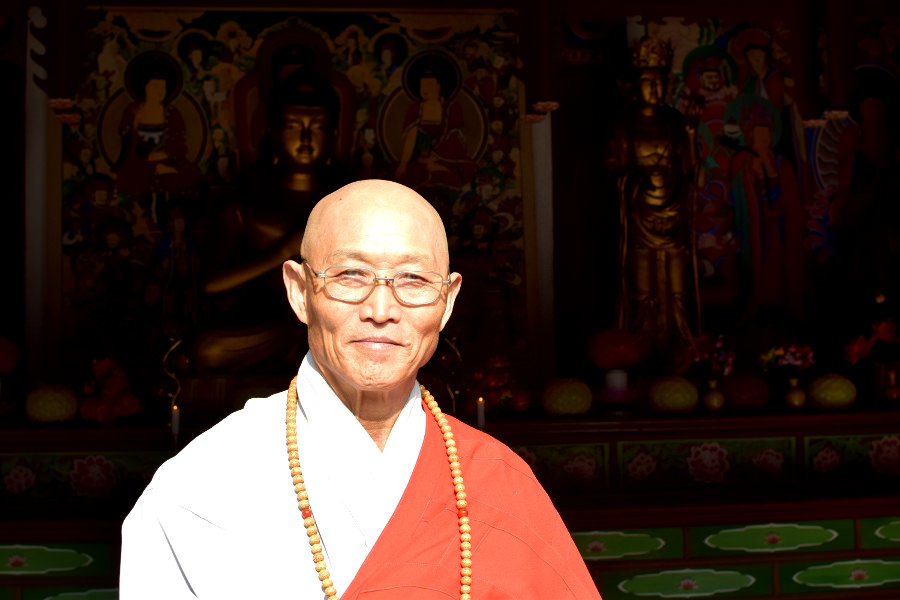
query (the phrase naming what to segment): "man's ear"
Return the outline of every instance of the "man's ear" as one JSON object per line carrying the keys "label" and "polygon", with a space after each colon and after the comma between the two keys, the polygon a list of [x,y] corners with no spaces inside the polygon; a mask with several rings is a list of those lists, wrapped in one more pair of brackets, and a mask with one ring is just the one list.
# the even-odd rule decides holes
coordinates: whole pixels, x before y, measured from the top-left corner
{"label": "man's ear", "polygon": [[306,279],[303,265],[293,260],[288,260],[283,263],[283,277],[288,301],[298,319],[305,324],[308,324]]}
{"label": "man's ear", "polygon": [[448,294],[443,316],[441,320],[440,330],[442,331],[450,317],[457,297],[461,288],[462,276],[458,273],[450,273],[450,280],[451,282],[448,287]]}

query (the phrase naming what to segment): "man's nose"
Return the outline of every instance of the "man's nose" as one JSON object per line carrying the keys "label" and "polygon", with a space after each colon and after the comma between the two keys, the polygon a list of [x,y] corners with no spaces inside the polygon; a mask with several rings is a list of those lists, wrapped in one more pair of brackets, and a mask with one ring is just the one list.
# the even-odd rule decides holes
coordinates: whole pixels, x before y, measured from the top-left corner
{"label": "man's nose", "polygon": [[391,320],[396,320],[397,312],[399,308],[399,303],[396,299],[390,281],[377,279],[375,287],[367,299],[366,304],[371,312],[367,316],[377,322],[385,322]]}

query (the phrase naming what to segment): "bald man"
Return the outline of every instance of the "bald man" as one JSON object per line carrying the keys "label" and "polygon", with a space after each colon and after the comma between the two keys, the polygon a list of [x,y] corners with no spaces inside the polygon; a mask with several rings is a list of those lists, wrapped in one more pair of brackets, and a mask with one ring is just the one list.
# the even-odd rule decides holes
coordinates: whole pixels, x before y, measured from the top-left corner
{"label": "bald man", "polygon": [[417,371],[431,358],[461,287],[462,275],[450,272],[446,236],[439,216],[427,201],[410,189],[389,181],[371,180],[352,183],[322,199],[312,211],[300,249],[302,260],[283,263],[287,301],[308,331],[309,350],[288,390],[265,399],[255,399],[200,436],[160,468],[123,524],[120,598],[158,598],[443,599],[599,599],[599,594],[563,522],[526,464],[503,444],[443,413],[430,394],[416,383]]}

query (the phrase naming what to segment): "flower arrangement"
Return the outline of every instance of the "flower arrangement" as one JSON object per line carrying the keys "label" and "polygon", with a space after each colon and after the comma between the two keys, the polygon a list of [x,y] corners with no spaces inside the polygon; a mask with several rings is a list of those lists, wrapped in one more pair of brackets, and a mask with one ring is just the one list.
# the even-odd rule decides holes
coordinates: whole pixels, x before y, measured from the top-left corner
{"label": "flower arrangement", "polygon": [[897,327],[893,319],[887,319],[872,326],[872,331],[868,337],[864,336],[860,336],[853,340],[845,346],[845,358],[853,366],[862,359],[872,356],[880,349],[889,344],[900,344],[900,337],[897,336]]}
{"label": "flower arrangement", "polygon": [[681,357],[677,360],[676,370],[682,372],[696,366],[704,370],[705,377],[709,379],[716,379],[727,376],[732,372],[736,355],[734,351],[726,349],[723,335],[719,335],[713,340],[707,333],[695,338],[693,345],[689,346]]}
{"label": "flower arrangement", "polygon": [[779,346],[771,348],[759,356],[759,362],[765,372],[767,372],[776,367],[786,368],[791,371],[797,371],[804,370],[815,364],[814,353],[810,346],[803,346],[791,344],[787,346]]}

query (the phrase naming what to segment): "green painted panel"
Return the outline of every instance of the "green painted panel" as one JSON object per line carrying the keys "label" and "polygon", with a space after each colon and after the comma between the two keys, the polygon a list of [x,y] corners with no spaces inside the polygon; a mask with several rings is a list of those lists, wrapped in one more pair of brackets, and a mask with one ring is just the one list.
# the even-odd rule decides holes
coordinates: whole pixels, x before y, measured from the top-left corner
{"label": "green painted panel", "polygon": [[779,485],[793,482],[796,478],[795,439],[791,437],[763,437],[759,438],[725,438],[670,440],[633,440],[618,442],[618,483],[622,488],[635,489],[735,485]]}
{"label": "green painted panel", "polygon": [[683,536],[681,528],[663,528],[665,529],[609,531],[573,532],[572,536],[583,558],[588,561],[603,561],[623,559],[627,560],[642,559],[677,559],[683,556]]}
{"label": "green painted panel", "polygon": [[0,454],[0,475],[7,484],[0,487],[0,505],[31,504],[36,501],[56,503],[61,500],[77,499],[87,502],[114,500],[133,502],[148,484],[158,466],[173,455],[173,451],[142,451],[138,452],[105,452]]}
{"label": "green painted panel", "polygon": [[854,524],[852,520],[829,520],[812,522],[755,524],[724,527],[696,527],[691,529],[691,551],[693,556],[714,556],[740,554],[767,554],[796,552],[827,551],[854,548]]}
{"label": "green painted panel", "polygon": [[864,590],[885,587],[900,587],[900,560],[893,558],[889,559],[861,559],[855,560],[811,563],[783,564],[780,571],[780,584],[783,593],[793,593],[828,590]]}
{"label": "green painted panel", "polygon": [[600,592],[604,600],[633,600],[637,598],[706,598],[754,596],[766,596],[772,593],[772,578],[771,567],[764,565],[743,565],[741,566],[720,566],[709,568],[664,569],[657,571],[644,571],[603,574],[601,578]]}
{"label": "green painted panel", "polygon": [[874,485],[900,485],[900,456],[897,452],[900,439],[896,433],[879,434],[831,436],[809,436],[804,439],[807,477],[812,480],[821,481],[862,480]]}
{"label": "green painted panel", "polygon": [[119,594],[117,588],[82,588],[40,588],[24,589],[22,596],[22,600],[118,600]]}
{"label": "green painted panel", "polygon": [[552,491],[576,490],[588,492],[606,489],[609,483],[609,443],[591,443],[589,444],[550,444],[518,446],[512,448],[518,454],[529,464],[544,487]]}
{"label": "green painted panel", "polygon": [[860,543],[863,548],[900,548],[900,516],[896,517],[863,519],[860,522]]}
{"label": "green painted panel", "polygon": [[7,579],[22,576],[112,576],[114,572],[111,556],[112,552],[109,545],[101,544],[80,544],[62,545],[0,545],[0,579]]}
{"label": "green painted panel", "polygon": [[4,586],[0,583],[0,600],[17,600],[14,590],[9,587]]}

